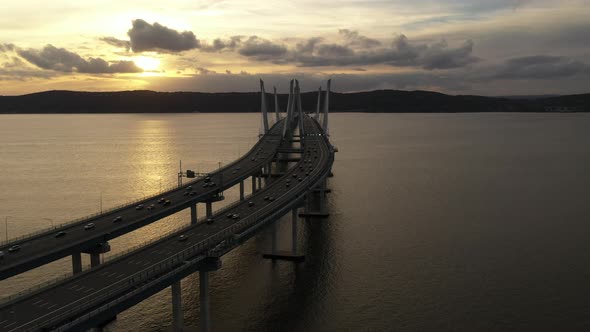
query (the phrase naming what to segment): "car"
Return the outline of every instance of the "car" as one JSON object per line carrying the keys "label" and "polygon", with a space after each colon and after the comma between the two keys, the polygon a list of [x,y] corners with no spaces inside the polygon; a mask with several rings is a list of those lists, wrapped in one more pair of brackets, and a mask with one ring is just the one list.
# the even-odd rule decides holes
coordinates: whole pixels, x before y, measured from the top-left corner
{"label": "car", "polygon": [[270,197],[269,198],[270,203],[271,202],[275,200],[276,199],[272,196]]}
{"label": "car", "polygon": [[211,179],[211,177],[210,176],[206,176],[208,177],[205,177],[204,181],[205,179],[205,182],[209,182]]}
{"label": "car", "polygon": [[149,210],[153,210],[155,208],[155,204],[152,204],[146,208]]}
{"label": "car", "polygon": [[144,207],[143,204],[138,204],[140,205],[137,205],[135,209],[138,210],[144,209],[142,208]]}
{"label": "car", "polygon": [[249,207],[254,206],[254,202],[253,201],[249,201],[248,204]]}
{"label": "car", "polygon": [[171,201],[169,200],[165,200],[165,202],[163,204],[166,206],[171,204]]}
{"label": "car", "polygon": [[64,231],[60,231],[55,234],[55,238],[59,238],[65,236],[67,233]]}
{"label": "car", "polygon": [[297,174],[295,172],[292,176],[293,178],[297,178]]}
{"label": "car", "polygon": [[205,183],[205,185],[204,183],[202,187],[205,188],[209,187],[209,183]]}
{"label": "car", "polygon": [[179,236],[178,241],[182,242],[187,240],[188,238],[188,236],[184,234],[183,234]]}
{"label": "car", "polygon": [[226,216],[228,219],[233,217],[233,214],[232,213],[228,213]]}
{"label": "car", "polygon": [[214,218],[207,218],[206,221],[207,224],[211,224],[214,223]]}
{"label": "car", "polygon": [[11,246],[8,250],[9,254],[10,253],[16,252],[20,250],[20,245],[15,245]]}
{"label": "car", "polygon": [[193,196],[197,194],[195,191],[191,191],[189,195]]}
{"label": "car", "polygon": [[95,224],[93,223],[89,223],[85,225],[84,228],[85,230],[89,230],[95,228]]}
{"label": "car", "polygon": [[157,202],[160,204],[164,203],[165,202],[165,198],[161,197]]}
{"label": "car", "polygon": [[186,187],[187,192],[188,191],[192,190],[192,186],[190,185]]}
{"label": "car", "polygon": [[4,251],[0,251],[0,261],[4,258],[5,254]]}
{"label": "car", "polygon": [[113,221],[114,223],[122,221],[122,216],[118,216],[114,218]]}
{"label": "car", "polygon": [[184,196],[188,196],[189,195],[189,191],[187,191],[182,195]]}
{"label": "car", "polygon": [[290,185],[290,183],[286,183],[286,187],[289,187]]}
{"label": "car", "polygon": [[269,198],[269,196],[265,196],[264,199],[264,200],[268,200]]}
{"label": "car", "polygon": [[238,171],[242,168],[240,167],[236,167],[236,171],[237,169]]}
{"label": "car", "polygon": [[298,181],[301,182],[303,180],[300,176],[300,178],[298,178]]}
{"label": "car", "polygon": [[233,214],[231,218],[233,219],[237,219],[241,216],[238,214]]}
{"label": "car", "polygon": [[216,185],[215,182],[210,182],[209,186],[212,187],[214,187]]}

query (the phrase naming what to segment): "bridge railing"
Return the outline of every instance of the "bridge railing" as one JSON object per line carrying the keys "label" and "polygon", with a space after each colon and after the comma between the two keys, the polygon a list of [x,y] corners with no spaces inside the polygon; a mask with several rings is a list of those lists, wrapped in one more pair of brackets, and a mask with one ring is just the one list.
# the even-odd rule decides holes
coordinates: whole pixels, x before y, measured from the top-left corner
{"label": "bridge railing", "polygon": [[[29,233],[2,241],[0,241],[0,247],[3,247],[12,245],[27,239],[33,238],[40,235],[79,223],[83,221],[89,222],[98,217],[106,215],[138,203],[152,199],[156,196],[163,195],[174,191],[178,189],[178,186],[170,186],[151,195],[147,195],[118,205],[96,213],[80,217],[60,224],[45,228]],[[211,173],[212,176],[217,173],[222,172],[232,167],[236,163],[244,159],[254,150],[258,147],[260,140],[246,153],[238,159],[218,169]],[[187,182],[183,186],[187,184],[193,183],[203,178],[203,175]],[[275,136],[269,132],[269,133],[264,136]]]}

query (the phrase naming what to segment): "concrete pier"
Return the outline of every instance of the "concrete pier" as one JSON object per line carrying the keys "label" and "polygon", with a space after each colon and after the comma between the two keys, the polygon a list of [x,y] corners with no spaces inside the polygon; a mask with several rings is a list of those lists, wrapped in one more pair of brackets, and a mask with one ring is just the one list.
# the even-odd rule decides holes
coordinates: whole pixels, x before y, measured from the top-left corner
{"label": "concrete pier", "polygon": [[180,280],[175,282],[171,284],[172,298],[172,307],[173,315],[172,330],[176,332],[177,331],[182,331],[183,327],[183,318],[182,303],[181,288],[181,284]]}
{"label": "concrete pier", "polygon": [[193,225],[197,223],[197,203],[193,204],[195,205],[191,205],[191,225]]}
{"label": "concrete pier", "polygon": [[206,214],[207,218],[210,218],[212,215],[212,202],[206,202]]}
{"label": "concrete pier", "polygon": [[240,181],[240,201],[243,201],[244,199],[244,181]]}
{"label": "concrete pier", "polygon": [[81,272],[82,272],[82,264],[81,253],[79,252],[77,253],[72,254],[72,262],[73,274],[77,274]]}

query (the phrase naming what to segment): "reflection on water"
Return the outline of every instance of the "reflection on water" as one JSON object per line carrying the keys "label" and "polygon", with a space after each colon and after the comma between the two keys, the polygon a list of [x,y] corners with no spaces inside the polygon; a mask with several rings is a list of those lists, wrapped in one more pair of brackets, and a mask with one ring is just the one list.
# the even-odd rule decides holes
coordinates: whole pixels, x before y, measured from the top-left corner
{"label": "reflection on water", "polygon": [[[333,114],[330,122],[332,139],[338,147],[328,202],[331,215],[327,220],[302,220],[300,244],[307,256],[302,265],[264,260],[259,256],[271,247],[268,229],[224,257],[222,269],[211,274],[212,323],[215,331],[258,330],[302,331],[377,330],[421,331],[426,330],[504,331],[509,330],[587,330],[590,325],[587,303],[590,245],[587,240],[590,188],[589,115],[577,114]],[[19,235],[99,210],[101,194],[104,208],[160,191],[160,176],[163,188],[175,184],[180,158],[185,168],[208,172],[237,158],[254,144],[261,118],[256,114],[154,114],[146,115],[2,115],[0,123],[0,219],[9,216],[9,234]],[[170,292],[168,288],[122,314],[107,329],[115,331],[167,331],[171,318]],[[188,211],[182,212],[112,241],[113,254],[189,223]],[[66,259],[0,282],[3,296],[70,270],[70,261]],[[199,299],[197,274],[182,280],[185,323],[193,327],[198,324]],[[280,249],[290,248],[290,221],[284,219],[279,228]],[[227,199],[216,207],[238,199],[237,188],[224,193]]]}

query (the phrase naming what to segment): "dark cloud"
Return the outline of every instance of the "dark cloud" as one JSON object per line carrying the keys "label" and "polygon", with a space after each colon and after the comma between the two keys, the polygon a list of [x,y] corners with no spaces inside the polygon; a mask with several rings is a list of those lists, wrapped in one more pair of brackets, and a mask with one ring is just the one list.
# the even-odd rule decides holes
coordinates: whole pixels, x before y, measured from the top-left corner
{"label": "dark cloud", "polygon": [[0,43],[0,52],[4,52],[13,51],[15,50],[15,45],[10,43]]}
{"label": "dark cloud", "polygon": [[135,73],[143,71],[131,61],[124,61],[108,62],[100,58],[90,58],[87,60],[75,53],[62,48],[57,48],[52,45],[48,45],[40,50],[31,49],[23,50],[17,50],[17,54],[29,62],[41,68],[62,72],[72,72],[100,74],[107,73]]}
{"label": "dark cloud", "polygon": [[131,48],[135,52],[153,51],[166,52],[180,52],[197,48],[200,46],[200,42],[191,31],[186,31],[180,32],[161,25],[156,22],[152,25],[141,19],[132,20],[132,27],[128,32]]}
{"label": "dark cloud", "polygon": [[[372,45],[369,49],[355,48],[347,45],[337,44],[327,44],[316,38],[299,44],[285,58],[275,60],[279,62],[292,62],[302,67],[337,66],[360,66],[386,64],[393,66],[402,66],[421,67],[429,70],[459,68],[477,62],[478,58],[472,55],[473,47],[473,41],[467,41],[457,48],[450,48],[445,40],[431,44],[416,44],[410,43],[407,37],[403,34],[396,37],[389,47],[374,48]],[[352,32],[346,32],[349,36]]]}
{"label": "dark cloud", "polygon": [[243,36],[233,36],[226,40],[223,40],[219,38],[215,39],[212,44],[201,43],[200,48],[201,51],[209,52],[232,51],[236,49],[241,43]]}
{"label": "dark cloud", "polygon": [[285,55],[287,53],[287,49],[284,45],[276,44],[268,40],[255,36],[251,36],[245,41],[244,41],[238,51],[241,55],[254,58],[255,59],[261,61],[272,59]]}
{"label": "dark cloud", "polygon": [[202,67],[198,67],[197,69],[197,73],[200,75],[215,74],[216,74],[216,71],[210,70]]}
{"label": "dark cloud", "polygon": [[344,36],[349,46],[357,46],[363,48],[369,48],[379,46],[381,45],[381,42],[375,39],[369,38],[365,36],[361,35],[357,31],[346,29],[339,29],[339,33]]}
{"label": "dark cloud", "polygon": [[127,52],[131,49],[131,45],[130,41],[122,40],[112,37],[101,37],[100,40],[109,44],[116,47],[125,48]]}
{"label": "dark cloud", "polygon": [[536,56],[530,56],[514,58],[508,60],[496,69],[491,78],[508,79],[547,79],[571,76],[583,73],[590,73],[590,66],[584,63],[568,58],[560,56],[534,55]]}

